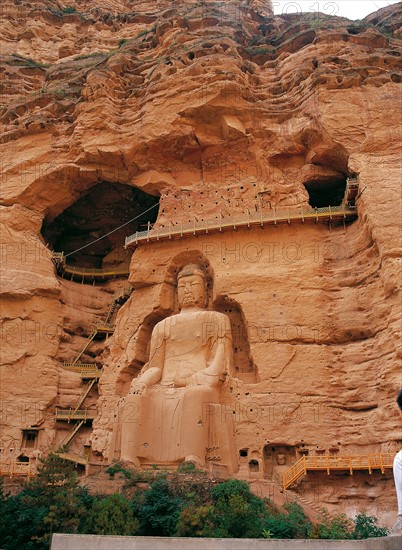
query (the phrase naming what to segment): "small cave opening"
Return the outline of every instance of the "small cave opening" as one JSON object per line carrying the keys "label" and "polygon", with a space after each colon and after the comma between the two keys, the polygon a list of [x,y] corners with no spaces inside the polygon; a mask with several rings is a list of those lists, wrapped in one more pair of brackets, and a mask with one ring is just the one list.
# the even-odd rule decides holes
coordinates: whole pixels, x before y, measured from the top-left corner
{"label": "small cave opening", "polygon": [[309,205],[314,208],[319,208],[331,206],[340,206],[343,200],[345,193],[347,181],[347,176],[341,176],[323,179],[314,179],[309,181],[304,184],[309,196]]}
{"label": "small cave opening", "polygon": [[249,461],[249,468],[250,472],[259,472],[259,464],[258,460],[252,459],[254,460]]}
{"label": "small cave opening", "polygon": [[[74,203],[53,220],[45,220],[42,227],[42,236],[54,251],[61,252],[68,256],[67,260],[69,264],[87,268],[102,268],[106,266],[119,266],[128,264],[132,253],[124,248],[125,236],[146,229],[148,222],[153,223],[157,220],[159,205],[159,197],[151,195],[137,188],[125,184],[102,181],[92,187]],[[128,224],[119,229],[123,224]]]}

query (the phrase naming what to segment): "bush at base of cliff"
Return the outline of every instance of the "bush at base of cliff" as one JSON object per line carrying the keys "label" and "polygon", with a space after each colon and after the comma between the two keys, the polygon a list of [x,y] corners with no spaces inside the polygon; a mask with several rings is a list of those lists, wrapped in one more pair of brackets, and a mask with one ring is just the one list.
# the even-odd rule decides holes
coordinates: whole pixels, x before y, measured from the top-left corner
{"label": "bush at base of cliff", "polygon": [[318,539],[352,539],[353,528],[353,524],[349,518],[345,514],[341,514],[330,516],[328,512],[324,510],[322,519],[320,523],[314,525],[311,532],[311,538]]}
{"label": "bush at base of cliff", "polygon": [[89,513],[84,529],[87,533],[101,535],[119,535],[126,536],[135,535],[139,529],[140,523],[138,519],[134,517],[133,511],[128,502],[121,494],[113,494],[102,499],[96,499]]}
{"label": "bush at base of cliff", "polygon": [[383,537],[388,535],[388,528],[378,526],[378,519],[372,516],[368,516],[364,513],[360,513],[354,520],[355,528],[353,534],[353,539],[363,539],[370,538]]}
{"label": "bush at base of cliff", "polygon": [[313,526],[303,509],[298,503],[292,502],[284,505],[285,513],[278,513],[270,515],[266,520],[264,524],[264,530],[270,534],[269,538],[281,538],[286,539],[309,538]]}
{"label": "bush at base of cliff", "polygon": [[268,512],[264,501],[251,493],[248,483],[233,479],[218,484],[211,488],[212,505],[208,514],[205,519],[206,524],[202,531],[203,536],[207,537],[232,538],[260,538]]}

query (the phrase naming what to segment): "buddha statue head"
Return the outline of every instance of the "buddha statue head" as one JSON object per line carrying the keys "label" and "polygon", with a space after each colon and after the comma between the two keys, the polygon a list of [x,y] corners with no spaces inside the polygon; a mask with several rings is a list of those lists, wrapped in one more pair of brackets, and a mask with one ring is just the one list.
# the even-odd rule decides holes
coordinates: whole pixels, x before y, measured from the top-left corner
{"label": "buddha statue head", "polygon": [[181,310],[190,309],[205,309],[207,300],[206,283],[206,277],[204,272],[200,266],[196,264],[188,264],[178,273],[177,282],[178,300],[179,306]]}

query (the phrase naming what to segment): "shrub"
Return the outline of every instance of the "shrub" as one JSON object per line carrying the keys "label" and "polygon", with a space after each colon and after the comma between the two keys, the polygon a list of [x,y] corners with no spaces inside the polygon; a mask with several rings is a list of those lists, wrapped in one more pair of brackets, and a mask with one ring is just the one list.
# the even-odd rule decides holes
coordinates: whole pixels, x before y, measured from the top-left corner
{"label": "shrub", "polygon": [[119,494],[114,494],[102,499],[96,499],[88,515],[85,527],[85,531],[88,533],[102,535],[134,535],[138,531],[140,523],[138,519],[134,517],[133,510],[125,498]]}
{"label": "shrub", "polygon": [[206,519],[206,524],[203,530],[203,536],[222,537],[247,538],[260,538],[264,525],[264,521],[267,515],[267,510],[263,501],[251,492],[249,486],[246,482],[233,479],[223,482],[211,488],[211,495],[213,503]]}
{"label": "shrub", "polygon": [[339,514],[331,517],[327,511],[324,511],[322,521],[315,525],[312,530],[311,537],[321,539],[349,539],[353,538],[353,525],[349,518],[344,514]]}
{"label": "shrub", "polygon": [[286,539],[305,538],[309,538],[312,528],[312,524],[302,508],[298,503],[292,502],[284,505],[285,512],[273,514],[268,517],[264,524],[265,530],[271,534],[271,538],[282,538]]}
{"label": "shrub", "polygon": [[353,534],[353,539],[362,539],[380,537],[384,537],[388,535],[388,529],[384,527],[379,527],[377,518],[372,516],[368,516],[364,513],[360,513],[362,514],[358,514],[354,520],[355,528]]}
{"label": "shrub", "polygon": [[205,524],[211,513],[211,507],[209,506],[188,505],[181,511],[177,525],[176,535],[180,537],[202,537]]}
{"label": "shrub", "polygon": [[133,509],[139,508],[139,515],[141,523],[140,530],[140,534],[151,536],[174,536],[181,509],[182,503],[181,499],[173,495],[171,491],[165,475],[159,475],[152,484],[150,489],[145,491],[142,495],[134,495]]}

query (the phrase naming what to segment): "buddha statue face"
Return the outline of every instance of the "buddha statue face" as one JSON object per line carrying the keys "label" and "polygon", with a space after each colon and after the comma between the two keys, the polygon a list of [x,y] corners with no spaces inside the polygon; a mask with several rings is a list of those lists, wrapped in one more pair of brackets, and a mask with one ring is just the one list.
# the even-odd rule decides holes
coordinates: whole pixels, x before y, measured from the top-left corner
{"label": "buddha statue face", "polygon": [[190,264],[182,269],[178,275],[178,301],[180,309],[199,308],[205,308],[206,302],[206,286],[205,275],[198,266]]}

